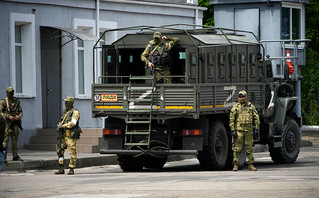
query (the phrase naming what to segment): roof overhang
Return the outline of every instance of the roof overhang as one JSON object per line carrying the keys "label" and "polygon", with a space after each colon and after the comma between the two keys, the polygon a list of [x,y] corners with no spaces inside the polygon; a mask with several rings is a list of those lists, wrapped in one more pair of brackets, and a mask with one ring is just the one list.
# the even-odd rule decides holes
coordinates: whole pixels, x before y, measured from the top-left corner
{"label": "roof overhang", "polygon": [[[53,27],[51,27],[47,26],[43,28],[52,28],[57,30],[51,35],[52,37],[53,38],[68,37],[70,40],[65,43],[60,47],[62,47],[68,43],[74,40],[79,39],[83,40],[84,41],[88,41],[97,42],[99,38],[99,37],[96,36],[86,32],[83,30],[69,28]],[[60,35],[59,33],[56,33],[60,31],[64,33],[64,35]]]}

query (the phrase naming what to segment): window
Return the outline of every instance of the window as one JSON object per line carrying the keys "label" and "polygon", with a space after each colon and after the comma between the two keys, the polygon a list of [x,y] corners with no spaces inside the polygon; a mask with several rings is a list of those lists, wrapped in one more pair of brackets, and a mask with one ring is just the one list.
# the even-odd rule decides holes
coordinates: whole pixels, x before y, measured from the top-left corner
{"label": "window", "polygon": [[78,89],[79,94],[85,94],[85,85],[84,68],[84,41],[80,39],[78,39],[78,83],[79,91]]}
{"label": "window", "polygon": [[19,97],[35,97],[36,93],[36,74],[35,51],[35,19],[34,15],[14,13],[10,13],[10,30],[9,32],[11,36],[10,43],[10,56],[11,60],[10,71],[11,80],[10,84],[15,88],[16,95]]}
{"label": "window", "polygon": [[[92,60],[93,55],[92,50],[93,46],[95,43],[91,41],[85,41],[78,38],[74,44],[74,57],[75,79],[75,96],[80,99],[90,99],[91,91],[90,87],[92,82],[92,67],[93,58]],[[77,19],[76,17],[73,21],[73,28],[83,31],[94,36],[95,32],[95,20]]]}
{"label": "window", "polygon": [[302,7],[295,6],[288,4],[286,5],[284,4],[281,10],[281,39],[288,40],[294,40],[303,38],[302,31],[303,33],[302,22]]}
{"label": "window", "polygon": [[15,25],[15,58],[16,80],[16,90],[14,90],[18,93],[22,93],[22,48],[21,33],[21,29],[22,29],[21,25]]}

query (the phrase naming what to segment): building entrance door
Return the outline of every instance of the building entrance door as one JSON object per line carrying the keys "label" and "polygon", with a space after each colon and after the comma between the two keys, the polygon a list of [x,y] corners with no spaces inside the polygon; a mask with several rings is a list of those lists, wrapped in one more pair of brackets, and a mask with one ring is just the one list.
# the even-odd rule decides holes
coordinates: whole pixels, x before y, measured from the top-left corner
{"label": "building entrance door", "polygon": [[[56,128],[58,122],[60,118],[61,112],[61,46],[61,37],[53,38],[52,35],[57,35],[57,29],[53,28],[45,27],[41,27],[41,65],[42,87],[42,102],[43,124],[43,128]],[[59,30],[59,34],[61,34]]]}

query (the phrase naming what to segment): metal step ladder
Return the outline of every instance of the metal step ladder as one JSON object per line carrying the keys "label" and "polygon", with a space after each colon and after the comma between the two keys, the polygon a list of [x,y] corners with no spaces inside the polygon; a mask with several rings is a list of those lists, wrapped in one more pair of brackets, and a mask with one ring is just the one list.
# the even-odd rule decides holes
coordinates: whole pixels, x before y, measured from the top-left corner
{"label": "metal step ladder", "polygon": [[[151,123],[152,119],[153,103],[153,96],[155,87],[154,86],[154,75],[148,76],[133,76],[131,75],[129,79],[129,85],[127,95],[128,102],[127,115],[125,121],[126,122],[125,139],[124,145],[128,147],[131,146],[147,146],[149,149],[150,143],[150,139],[152,128]],[[146,83],[142,84],[135,83],[142,80],[151,81],[150,86],[145,86]]]}

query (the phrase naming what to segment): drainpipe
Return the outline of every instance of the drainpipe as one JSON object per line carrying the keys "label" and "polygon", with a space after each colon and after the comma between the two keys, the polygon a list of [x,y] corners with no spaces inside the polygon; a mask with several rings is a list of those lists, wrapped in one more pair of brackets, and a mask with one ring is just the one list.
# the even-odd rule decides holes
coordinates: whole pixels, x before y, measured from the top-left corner
{"label": "drainpipe", "polygon": [[99,15],[100,9],[100,0],[96,0],[96,36],[99,37],[99,17],[100,13]]}
{"label": "drainpipe", "polygon": [[[100,18],[99,20],[100,12],[100,0],[96,0],[96,21],[95,19],[96,23],[96,33],[95,33],[98,38],[100,35],[100,30],[99,32],[100,26],[100,22],[99,24]],[[99,119],[101,120],[100,126],[102,129],[105,128],[105,119],[107,119],[103,117]],[[96,73],[94,75],[96,76],[95,79],[98,79],[97,76],[99,72],[98,73],[98,68],[95,68]],[[94,59],[95,57],[95,62],[99,61],[97,59],[98,56],[96,52]]]}
{"label": "drainpipe", "polygon": [[[196,6],[195,13],[195,24],[198,25],[203,25],[201,24],[197,24],[199,23],[198,16],[199,18],[198,13],[198,6]],[[198,26],[197,28],[199,28]]]}

